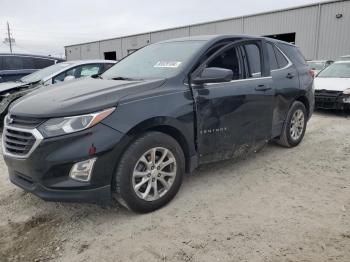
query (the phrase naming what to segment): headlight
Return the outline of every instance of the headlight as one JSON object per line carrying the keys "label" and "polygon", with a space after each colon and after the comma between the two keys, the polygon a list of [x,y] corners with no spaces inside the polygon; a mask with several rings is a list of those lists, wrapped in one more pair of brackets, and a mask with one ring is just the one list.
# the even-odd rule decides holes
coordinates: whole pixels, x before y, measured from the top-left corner
{"label": "headlight", "polygon": [[344,89],[343,94],[348,95],[350,95],[350,88],[345,90]]}
{"label": "headlight", "polygon": [[66,117],[49,119],[45,122],[38,128],[41,133],[46,137],[50,137],[62,135],[76,132],[84,130],[89,128],[99,123],[113,112],[114,112],[115,108],[111,108],[103,111],[98,112],[89,114],[70,117]]}

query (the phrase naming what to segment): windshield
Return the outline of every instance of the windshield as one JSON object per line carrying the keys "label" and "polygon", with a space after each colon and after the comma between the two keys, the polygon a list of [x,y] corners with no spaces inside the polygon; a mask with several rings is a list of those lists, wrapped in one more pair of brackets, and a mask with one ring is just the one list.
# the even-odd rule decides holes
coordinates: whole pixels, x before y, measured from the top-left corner
{"label": "windshield", "polygon": [[318,77],[338,78],[350,78],[350,62],[348,63],[337,63],[333,64],[322,71],[318,74]]}
{"label": "windshield", "polygon": [[316,70],[321,70],[325,67],[325,63],[323,62],[308,62],[308,66],[309,65],[311,69]]}
{"label": "windshield", "polygon": [[20,80],[23,82],[28,83],[32,83],[40,81],[44,78],[49,76],[52,74],[72,65],[72,63],[59,63],[54,65],[53,65],[37,71],[33,73],[23,77]]}
{"label": "windshield", "polygon": [[194,55],[207,42],[203,41],[180,41],[178,42],[169,42],[150,45],[133,53],[102,74],[102,78],[106,78],[110,79],[117,78],[146,79],[153,78],[168,78],[177,75],[191,60]]}

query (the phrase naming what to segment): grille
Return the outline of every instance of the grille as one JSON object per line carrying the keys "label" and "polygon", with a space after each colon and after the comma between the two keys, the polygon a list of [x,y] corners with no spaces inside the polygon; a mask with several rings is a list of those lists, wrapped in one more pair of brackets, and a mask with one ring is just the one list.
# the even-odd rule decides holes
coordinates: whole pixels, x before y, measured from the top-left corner
{"label": "grille", "polygon": [[11,125],[12,126],[28,128],[32,128],[31,129],[38,127],[44,120],[45,119],[27,117],[12,115],[8,117],[8,118],[12,120]]}
{"label": "grille", "polygon": [[315,101],[318,107],[327,108],[335,108],[339,98],[341,97],[342,93],[343,92],[337,91],[319,90],[315,90]]}
{"label": "grille", "polygon": [[16,130],[9,128],[5,128],[3,138],[4,147],[6,151],[7,152],[16,155],[20,156],[24,156],[28,154],[34,145],[36,140],[32,133],[21,130],[21,131]]}

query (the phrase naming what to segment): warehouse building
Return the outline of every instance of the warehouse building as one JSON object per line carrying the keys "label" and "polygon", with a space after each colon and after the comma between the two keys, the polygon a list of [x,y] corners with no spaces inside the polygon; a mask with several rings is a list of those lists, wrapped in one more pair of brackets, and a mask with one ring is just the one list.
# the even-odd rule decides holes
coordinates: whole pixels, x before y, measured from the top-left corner
{"label": "warehouse building", "polygon": [[187,36],[225,34],[243,34],[259,36],[267,36],[290,42],[296,44],[301,50],[307,59],[336,59],[340,56],[350,54],[350,0],[338,0],[312,4],[286,9],[209,22],[162,30],[127,36],[119,37],[86,43],[66,46],[65,49],[67,60],[86,59],[112,59],[119,60],[138,49],[146,45],[169,39]]}

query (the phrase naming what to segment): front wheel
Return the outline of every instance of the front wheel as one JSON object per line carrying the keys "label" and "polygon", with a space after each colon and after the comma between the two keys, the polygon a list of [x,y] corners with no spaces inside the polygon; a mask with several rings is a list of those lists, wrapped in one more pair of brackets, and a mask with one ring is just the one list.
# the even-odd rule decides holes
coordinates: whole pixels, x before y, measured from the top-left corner
{"label": "front wheel", "polygon": [[281,135],[277,142],[279,144],[286,147],[294,147],[298,145],[302,140],[304,136],[306,130],[307,122],[307,112],[304,104],[296,100],[292,105],[289,111],[285,122],[283,128]]}
{"label": "front wheel", "polygon": [[184,171],[184,155],[182,149],[175,139],[163,133],[157,132],[149,132],[138,138],[132,143],[124,153],[120,161],[116,172],[114,186],[116,198],[119,202],[134,211],[143,213],[153,211],[165,205],[175,196],[181,185]]}

